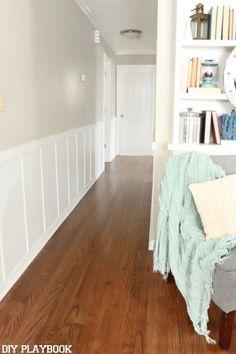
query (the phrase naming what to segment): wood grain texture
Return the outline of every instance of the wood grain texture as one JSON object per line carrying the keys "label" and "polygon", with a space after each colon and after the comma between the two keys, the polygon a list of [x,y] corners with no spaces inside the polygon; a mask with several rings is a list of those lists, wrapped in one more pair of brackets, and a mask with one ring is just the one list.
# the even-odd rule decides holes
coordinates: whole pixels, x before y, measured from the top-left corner
{"label": "wood grain texture", "polygon": [[[106,171],[59,229],[54,236],[0,304],[0,344],[73,344],[73,354],[216,354],[223,353],[218,346],[207,345],[204,339],[196,334],[188,317],[185,304],[174,283],[169,284],[162,279],[160,275],[152,272],[152,253],[147,251],[152,179],[152,159],[147,157],[117,157],[112,164],[107,165]],[[216,338],[219,326],[219,311],[213,306],[210,310],[210,326],[212,330],[212,336]],[[236,341],[234,335],[229,354],[236,353]]]}
{"label": "wood grain texture", "polygon": [[228,313],[224,313],[222,310],[221,317],[220,325],[219,338],[219,344],[222,349],[228,350],[230,346],[232,338],[232,333],[234,321],[235,313],[235,311],[230,312]]}

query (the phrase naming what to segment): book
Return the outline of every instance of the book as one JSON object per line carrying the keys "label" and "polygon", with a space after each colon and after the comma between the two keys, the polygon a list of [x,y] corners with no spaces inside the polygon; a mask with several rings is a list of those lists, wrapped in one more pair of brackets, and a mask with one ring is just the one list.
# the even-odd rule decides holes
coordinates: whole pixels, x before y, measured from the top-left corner
{"label": "book", "polygon": [[188,67],[187,82],[187,92],[188,90],[191,85],[191,79],[192,71],[193,59],[189,59],[188,62]]}
{"label": "book", "polygon": [[205,121],[204,138],[204,144],[210,144],[211,132],[211,128],[212,112],[210,111],[206,111],[204,112],[205,114]]}
{"label": "book", "polygon": [[213,6],[211,9],[210,13],[211,17],[210,32],[210,38],[211,40],[215,40],[216,38],[216,29],[217,13],[217,6]]}
{"label": "book", "polygon": [[235,40],[236,38],[236,9],[233,9],[233,23],[232,36],[232,40]]}
{"label": "book", "polygon": [[234,16],[233,9],[230,9],[229,16],[229,32],[228,39],[231,40],[233,39],[233,28]]}
{"label": "book", "polygon": [[188,90],[191,86],[191,81],[192,65],[193,59],[189,59],[188,63],[188,67],[187,82],[187,88]]}
{"label": "book", "polygon": [[201,67],[202,59],[203,58],[199,57],[197,59],[197,68],[196,83],[196,88],[199,88],[200,87],[201,75]]}
{"label": "book", "polygon": [[188,93],[191,94],[199,95],[203,94],[201,95],[210,94],[219,94],[221,93],[221,89],[217,87],[213,88],[195,87],[197,88],[193,87],[191,87],[188,89]]}
{"label": "book", "polygon": [[197,57],[193,58],[192,66],[191,79],[191,87],[196,87],[197,70],[197,58],[195,58]]}
{"label": "book", "polygon": [[230,10],[230,6],[228,5],[224,5],[223,8],[223,22],[222,35],[222,39],[224,40],[228,40],[229,38],[229,24]]}
{"label": "book", "polygon": [[216,26],[216,32],[215,39],[217,40],[221,40],[222,38],[222,33],[223,17],[223,5],[219,5],[218,7],[217,5],[217,9]]}
{"label": "book", "polygon": [[205,126],[205,116],[204,112],[202,112],[201,117],[200,132],[200,137],[199,141],[200,143],[204,143]]}
{"label": "book", "polygon": [[221,137],[220,132],[219,123],[217,115],[218,114],[214,111],[212,111],[212,120],[211,122],[212,126],[212,130],[213,140],[214,144],[221,144]]}

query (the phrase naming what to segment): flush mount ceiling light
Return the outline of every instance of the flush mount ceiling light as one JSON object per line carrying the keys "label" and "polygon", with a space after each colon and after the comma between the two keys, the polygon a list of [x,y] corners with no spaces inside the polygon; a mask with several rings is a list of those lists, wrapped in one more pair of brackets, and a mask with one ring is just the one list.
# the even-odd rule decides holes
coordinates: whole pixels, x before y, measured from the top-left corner
{"label": "flush mount ceiling light", "polygon": [[142,31],[137,29],[128,29],[120,31],[120,34],[126,38],[129,39],[139,39],[141,37]]}

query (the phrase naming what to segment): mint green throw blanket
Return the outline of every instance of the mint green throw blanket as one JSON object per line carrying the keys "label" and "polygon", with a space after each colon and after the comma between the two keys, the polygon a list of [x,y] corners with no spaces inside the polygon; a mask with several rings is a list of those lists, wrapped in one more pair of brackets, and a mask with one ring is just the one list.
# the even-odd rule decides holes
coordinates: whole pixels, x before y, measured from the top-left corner
{"label": "mint green throw blanket", "polygon": [[161,185],[160,200],[160,208],[158,224],[158,231],[155,245],[154,256],[154,271],[160,271],[165,279],[171,270],[177,286],[185,299],[189,316],[193,323],[196,332],[201,335],[204,335],[208,343],[216,343],[209,336],[209,332],[207,328],[208,318],[208,310],[213,292],[212,285],[214,274],[216,264],[221,263],[229,253],[230,249],[236,246],[236,236],[227,236],[214,240],[206,241],[205,236],[199,215],[197,211],[190,191],[188,187],[190,184],[223,177],[225,173],[219,166],[215,165],[207,155],[195,153],[187,153],[171,157],[168,159],[164,176]]}

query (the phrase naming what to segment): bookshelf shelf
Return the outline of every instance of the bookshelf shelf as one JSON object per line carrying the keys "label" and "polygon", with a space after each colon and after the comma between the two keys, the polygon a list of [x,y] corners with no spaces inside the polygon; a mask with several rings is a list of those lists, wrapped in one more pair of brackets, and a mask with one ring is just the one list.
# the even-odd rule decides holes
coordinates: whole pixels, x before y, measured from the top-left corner
{"label": "bookshelf shelf", "polygon": [[182,42],[182,46],[185,47],[236,47],[236,41],[234,40],[185,40]]}
{"label": "bookshelf shelf", "polygon": [[187,152],[194,151],[207,154],[210,155],[236,155],[236,141],[232,141],[234,142],[224,143],[224,141],[221,145],[211,144],[169,144],[168,146],[168,150],[172,151],[181,152]]}
{"label": "bookshelf shelf", "polygon": [[195,94],[184,93],[180,94],[180,99],[183,100],[214,100],[227,101],[228,99],[226,95],[227,94],[221,93],[223,94],[200,94],[202,95],[196,94]]}

